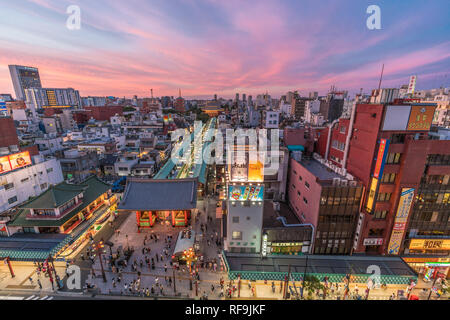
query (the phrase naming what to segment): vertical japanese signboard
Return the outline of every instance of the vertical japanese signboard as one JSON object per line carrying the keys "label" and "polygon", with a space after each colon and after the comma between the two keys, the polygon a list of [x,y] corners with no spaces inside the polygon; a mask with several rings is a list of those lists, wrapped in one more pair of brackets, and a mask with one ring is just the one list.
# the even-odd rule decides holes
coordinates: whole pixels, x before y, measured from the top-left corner
{"label": "vertical japanese signboard", "polygon": [[402,190],[398,207],[390,240],[388,248],[388,254],[398,254],[401,244],[405,230],[410,210],[414,195],[414,188],[402,188]]}

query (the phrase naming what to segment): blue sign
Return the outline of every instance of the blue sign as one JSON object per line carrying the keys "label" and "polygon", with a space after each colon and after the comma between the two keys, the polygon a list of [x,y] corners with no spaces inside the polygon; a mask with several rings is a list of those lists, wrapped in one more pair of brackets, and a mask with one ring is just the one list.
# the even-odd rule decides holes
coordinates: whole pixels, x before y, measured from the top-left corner
{"label": "blue sign", "polygon": [[240,201],[263,201],[264,187],[265,186],[251,185],[230,185],[228,190],[229,192],[229,200]]}

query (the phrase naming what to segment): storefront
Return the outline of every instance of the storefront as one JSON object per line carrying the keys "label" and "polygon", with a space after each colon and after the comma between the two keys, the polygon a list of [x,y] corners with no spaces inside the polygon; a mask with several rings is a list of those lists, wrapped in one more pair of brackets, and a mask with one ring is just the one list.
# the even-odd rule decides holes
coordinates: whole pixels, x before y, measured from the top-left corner
{"label": "storefront", "polygon": [[415,271],[422,277],[425,282],[433,280],[438,275],[445,278],[450,278],[450,258],[426,257],[403,257],[402,259]]}
{"label": "storefront", "polygon": [[[435,278],[438,274],[446,278],[450,277],[449,268],[450,270],[450,239],[411,239],[408,246],[409,252],[409,256],[403,258],[414,270],[423,276],[425,282]],[[426,257],[426,255],[430,255],[430,257]],[[418,256],[416,258],[412,255]]]}
{"label": "storefront", "polygon": [[137,224],[139,228],[150,228],[159,223],[170,225],[174,227],[180,226],[182,227],[187,226],[191,216],[191,210],[166,210],[152,211],[147,210],[145,211],[136,211]]}

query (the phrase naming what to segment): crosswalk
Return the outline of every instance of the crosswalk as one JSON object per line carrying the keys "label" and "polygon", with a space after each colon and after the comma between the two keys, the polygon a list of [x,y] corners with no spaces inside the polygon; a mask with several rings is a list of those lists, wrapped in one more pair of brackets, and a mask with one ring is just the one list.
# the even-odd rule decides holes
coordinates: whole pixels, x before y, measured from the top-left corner
{"label": "crosswalk", "polygon": [[43,297],[38,296],[34,295],[27,297],[22,300],[51,300],[55,297],[52,296],[49,296],[47,295]]}

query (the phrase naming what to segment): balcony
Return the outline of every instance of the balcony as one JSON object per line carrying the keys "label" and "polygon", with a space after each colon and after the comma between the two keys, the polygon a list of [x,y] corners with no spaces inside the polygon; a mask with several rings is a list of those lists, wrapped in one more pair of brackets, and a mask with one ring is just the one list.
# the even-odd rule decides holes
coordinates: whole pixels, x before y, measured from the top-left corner
{"label": "balcony", "polygon": [[79,201],[79,202],[68,208],[62,212],[58,216],[54,215],[37,215],[27,214],[26,219],[29,220],[58,220],[62,218],[67,214],[71,212],[82,204],[82,201]]}

